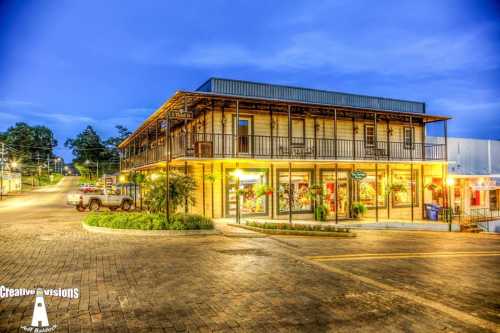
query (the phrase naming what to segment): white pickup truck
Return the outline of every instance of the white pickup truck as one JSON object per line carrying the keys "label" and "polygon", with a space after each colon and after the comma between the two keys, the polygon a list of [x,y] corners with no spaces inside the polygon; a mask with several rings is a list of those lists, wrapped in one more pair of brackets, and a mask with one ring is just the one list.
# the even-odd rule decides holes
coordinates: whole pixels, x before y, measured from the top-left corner
{"label": "white pickup truck", "polygon": [[117,194],[116,191],[110,190],[100,190],[98,189],[90,192],[84,191],[72,192],[67,194],[67,203],[70,205],[75,206],[77,210],[83,212],[88,208],[91,211],[98,211],[102,207],[106,207],[113,211],[119,208],[125,211],[131,210],[133,204],[133,200],[131,196]]}

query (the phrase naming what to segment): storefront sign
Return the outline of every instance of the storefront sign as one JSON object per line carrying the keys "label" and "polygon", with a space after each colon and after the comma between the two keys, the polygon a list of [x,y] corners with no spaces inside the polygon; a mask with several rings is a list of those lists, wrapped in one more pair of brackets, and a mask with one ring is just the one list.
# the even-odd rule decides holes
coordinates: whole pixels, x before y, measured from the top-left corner
{"label": "storefront sign", "polygon": [[182,120],[185,119],[193,119],[193,113],[192,111],[182,110],[173,110],[168,113],[167,117],[170,119]]}
{"label": "storefront sign", "polygon": [[353,180],[359,181],[363,179],[367,176],[365,172],[360,170],[355,170],[351,172],[351,176]]}

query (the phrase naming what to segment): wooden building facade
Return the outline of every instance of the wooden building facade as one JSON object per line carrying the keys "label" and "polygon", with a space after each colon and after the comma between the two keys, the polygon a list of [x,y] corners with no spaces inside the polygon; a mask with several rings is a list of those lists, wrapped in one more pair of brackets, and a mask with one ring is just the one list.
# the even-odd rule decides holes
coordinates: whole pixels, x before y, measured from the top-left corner
{"label": "wooden building facade", "polygon": [[148,174],[160,170],[175,169],[190,175],[197,181],[196,204],[187,210],[215,218],[236,216],[236,209],[244,216],[259,216],[275,219],[312,219],[315,208],[321,205],[326,208],[328,220],[351,219],[351,205],[362,202],[368,209],[366,216],[376,219],[402,219],[415,220],[424,218],[424,203],[446,204],[445,192],[436,193],[429,184],[444,185],[447,167],[446,143],[426,143],[426,124],[442,121],[445,138],[447,117],[428,115],[422,103],[307,89],[221,79],[210,79],[196,91],[190,92],[179,91],[152,115],[128,138],[121,144],[121,172],[126,173],[136,171]]}

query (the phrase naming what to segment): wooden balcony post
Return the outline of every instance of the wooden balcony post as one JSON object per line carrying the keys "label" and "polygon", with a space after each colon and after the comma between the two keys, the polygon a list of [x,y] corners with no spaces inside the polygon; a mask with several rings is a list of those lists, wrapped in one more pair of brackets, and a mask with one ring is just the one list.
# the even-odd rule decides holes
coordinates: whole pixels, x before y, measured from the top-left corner
{"label": "wooden balcony post", "polygon": [[[374,131],[375,155],[375,159],[378,160],[378,141],[377,124],[377,113],[374,113]],[[377,222],[378,220],[378,209],[377,211]]]}
{"label": "wooden balcony post", "polygon": [[[239,100],[236,100],[236,121],[235,119],[236,125],[235,123],[236,129],[236,156],[239,157],[240,149],[240,143],[239,124]],[[233,139],[234,141],[234,138]]]}
{"label": "wooden balcony post", "polygon": [[221,124],[222,132],[222,157],[225,157],[225,140],[226,142],[225,133],[225,106],[223,101],[221,108]]}
{"label": "wooden balcony post", "polygon": [[270,150],[271,160],[274,156],[274,149],[273,130],[273,112],[271,104],[269,107],[270,121],[270,125],[269,123],[270,129]]}
{"label": "wooden balcony post", "polygon": [[[379,216],[378,191],[378,164],[376,161],[375,166],[375,205],[376,221],[378,224],[379,220]],[[376,140],[375,142],[377,142]]]}
{"label": "wooden balcony post", "polygon": [[288,187],[289,214],[288,218],[290,225],[292,222],[292,209],[293,197],[292,182],[291,169],[292,167],[290,159],[291,159],[291,138],[292,133],[291,120],[291,107],[292,106],[288,105],[288,156],[289,160],[288,167],[288,183],[289,189]]}
{"label": "wooden balcony post", "polygon": [[[413,121],[412,116],[409,117],[410,131],[410,160],[413,161],[413,157],[414,143],[414,134]],[[403,144],[405,144],[404,142]]]}
{"label": "wooden balcony post", "polygon": [[338,158],[338,152],[337,154],[338,148],[338,143],[337,126],[337,109],[334,109],[334,152],[335,160],[339,159]]}
{"label": "wooden balcony post", "polygon": [[353,160],[357,159],[356,158],[356,132],[355,125],[356,127],[355,118],[353,115],[352,120],[352,135],[353,153]]}
{"label": "wooden balcony post", "polygon": [[426,139],[426,129],[424,121],[423,120],[422,125],[421,139],[422,145],[421,151],[422,157],[422,161],[425,161],[426,159],[425,145]]}
{"label": "wooden balcony post", "polygon": [[338,224],[338,163],[335,163],[335,224]]}
{"label": "wooden balcony post", "polygon": [[170,206],[169,183],[169,164],[171,155],[170,132],[170,123],[169,114],[167,110],[165,116],[166,120],[165,135],[165,145],[164,149],[165,161],[165,176],[166,174],[165,180],[166,192],[165,209],[167,222],[169,221],[170,215]]}
{"label": "wooden balcony post", "polygon": [[[313,122],[314,130],[314,159],[317,159],[317,120],[318,119],[314,118],[314,124]],[[304,123],[304,129],[305,127],[305,121]]]}
{"label": "wooden balcony post", "polygon": [[447,120],[444,120],[444,135],[445,151],[445,155],[444,157],[445,161],[448,161],[448,145],[447,128]]}
{"label": "wooden balcony post", "polygon": [[386,132],[387,139],[386,137],[387,143],[387,160],[390,160],[391,158],[391,146],[390,137],[392,134],[392,132],[390,126],[390,121],[388,117],[387,118],[386,122],[387,130],[387,134]]}
{"label": "wooden balcony post", "polygon": [[[184,137],[184,156],[187,156],[188,154],[188,136],[187,123],[187,119],[184,119],[183,125]],[[188,98],[184,97],[184,111],[186,115],[187,113],[187,99]]]}

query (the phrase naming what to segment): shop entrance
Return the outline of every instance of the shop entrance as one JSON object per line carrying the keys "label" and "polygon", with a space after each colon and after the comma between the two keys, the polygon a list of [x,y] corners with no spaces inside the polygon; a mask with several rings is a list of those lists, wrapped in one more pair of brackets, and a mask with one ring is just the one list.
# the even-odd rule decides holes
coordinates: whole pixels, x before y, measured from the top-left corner
{"label": "shop entrance", "polygon": [[[240,201],[240,215],[267,215],[267,199],[268,197],[263,191],[267,183],[267,171],[243,169],[241,173],[239,181],[240,185],[239,187],[240,193],[239,197]],[[228,176],[228,185],[226,191],[226,208],[227,216],[232,217],[236,216],[236,208],[237,192],[236,185],[237,181],[234,177]],[[227,170],[227,175],[231,175],[232,170]]]}
{"label": "shop entrance", "polygon": [[[348,183],[349,175],[349,171],[338,171],[337,176],[337,185],[335,182],[335,171],[321,171],[321,181],[323,188],[324,198],[324,202],[328,210],[328,218],[335,218],[336,209],[338,209],[338,218],[349,218],[349,181]],[[337,206],[335,200],[336,198],[336,190],[337,194],[338,203]]]}

